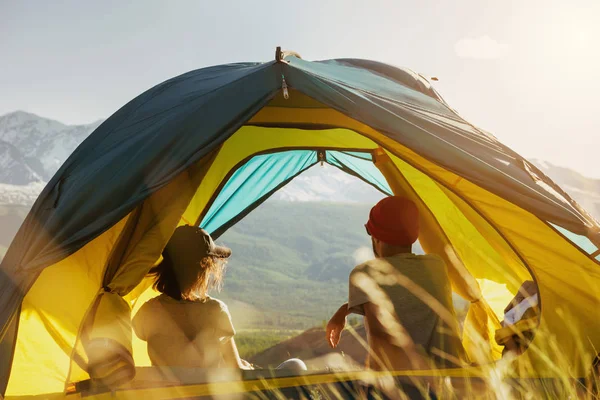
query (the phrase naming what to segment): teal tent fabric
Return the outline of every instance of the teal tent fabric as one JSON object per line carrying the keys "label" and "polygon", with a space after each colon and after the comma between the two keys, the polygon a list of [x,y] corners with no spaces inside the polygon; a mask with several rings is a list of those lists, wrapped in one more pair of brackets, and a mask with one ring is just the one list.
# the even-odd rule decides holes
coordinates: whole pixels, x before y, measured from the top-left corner
{"label": "teal tent fabric", "polygon": [[591,242],[587,237],[573,233],[568,230],[554,224],[551,224],[552,226],[566,237],[572,242],[587,253],[592,254],[598,250],[598,247]]}
{"label": "teal tent fabric", "polygon": [[[316,151],[308,150],[293,150],[260,155],[253,157],[233,173],[221,190],[200,223],[200,227],[208,231],[216,239],[287,183],[318,162],[318,155]],[[384,177],[373,163],[371,153],[367,152],[326,151],[324,161],[366,182],[387,195],[391,195],[392,191]]]}
{"label": "teal tent fabric", "polygon": [[387,195],[392,195],[393,193],[385,178],[374,164],[370,153],[364,152],[332,151],[326,151],[326,159],[328,163],[344,171],[361,179],[370,184],[383,193]]}
{"label": "teal tent fabric", "polygon": [[302,172],[317,163],[317,152],[309,150],[295,150],[259,155],[252,158],[233,173],[219,193],[201,222],[200,226],[216,237],[220,236],[225,230],[239,220],[278,189]]}

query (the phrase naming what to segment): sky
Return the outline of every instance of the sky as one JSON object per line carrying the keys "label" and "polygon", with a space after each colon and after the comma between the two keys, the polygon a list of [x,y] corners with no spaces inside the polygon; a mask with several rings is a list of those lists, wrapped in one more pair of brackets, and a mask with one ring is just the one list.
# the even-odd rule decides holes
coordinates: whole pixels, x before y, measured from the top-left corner
{"label": "sky", "polygon": [[572,168],[588,176],[600,178],[600,102],[597,98],[600,87],[600,0],[507,0],[335,1],[182,1],[86,1],[80,0],[59,2],[0,0],[0,115],[17,110],[23,110],[71,124],[89,123],[109,116],[127,102],[145,90],[176,75],[206,66],[239,61],[268,61],[273,59],[276,45],[297,52],[305,59],[312,60],[347,57],[371,59],[409,68],[426,76],[440,78],[434,85],[450,105],[469,121],[492,133],[500,140],[524,156]]}

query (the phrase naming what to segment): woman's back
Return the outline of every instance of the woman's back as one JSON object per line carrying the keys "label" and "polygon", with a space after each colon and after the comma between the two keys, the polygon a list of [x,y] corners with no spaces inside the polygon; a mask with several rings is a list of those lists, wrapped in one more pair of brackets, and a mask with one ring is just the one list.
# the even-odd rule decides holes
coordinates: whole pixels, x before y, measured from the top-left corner
{"label": "woman's back", "polygon": [[219,300],[208,297],[202,301],[196,301],[176,300],[163,294],[143,304],[133,320],[133,325],[136,335],[141,339],[147,341],[149,356],[153,365],[162,366],[178,366],[202,368],[213,368],[221,366],[222,361],[221,344],[230,339],[235,333],[227,306]]}

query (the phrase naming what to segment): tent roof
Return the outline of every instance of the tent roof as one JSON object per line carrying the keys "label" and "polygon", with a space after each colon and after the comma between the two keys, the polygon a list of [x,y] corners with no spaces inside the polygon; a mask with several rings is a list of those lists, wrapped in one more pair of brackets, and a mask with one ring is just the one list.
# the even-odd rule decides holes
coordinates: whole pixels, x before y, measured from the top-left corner
{"label": "tent roof", "polygon": [[[147,197],[223,142],[280,92],[283,76],[290,88],[375,129],[438,165],[502,197],[548,221],[581,235],[590,235],[599,229],[597,224],[566,195],[555,193],[556,186],[535,167],[491,136],[468,123],[447,106],[424,78],[408,70],[366,60],[346,59],[311,62],[289,56],[282,62],[228,64],[192,71],[159,84],[132,100],[103,123],[77,148],[51,180],[37,200],[30,215],[7,254],[4,262],[25,266],[29,269],[42,268],[72,253],[111,226]],[[53,239],[51,243],[36,237],[36,232],[42,228]]]}
{"label": "tent roof", "polygon": [[[489,134],[477,128],[462,118],[445,103],[425,78],[409,70],[367,60],[343,59],[309,62],[292,55],[274,62],[228,64],[191,71],[157,85],[129,102],[98,127],[72,154],[41,193],[10,247],[0,267],[0,319],[3,334],[23,297],[43,269],[66,258],[116,224],[151,195],[156,193],[225,142],[265,107],[325,108],[333,110],[379,132],[385,140],[400,144],[429,162],[533,214],[541,219],[598,242],[599,225],[567,195],[538,169]],[[281,96],[283,80],[293,92],[289,101]]]}

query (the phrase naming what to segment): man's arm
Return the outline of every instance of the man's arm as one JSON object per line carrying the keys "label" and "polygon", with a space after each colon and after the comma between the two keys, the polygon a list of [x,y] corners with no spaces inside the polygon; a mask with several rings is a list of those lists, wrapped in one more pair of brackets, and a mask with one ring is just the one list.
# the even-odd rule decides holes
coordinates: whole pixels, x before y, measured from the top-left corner
{"label": "man's arm", "polygon": [[[326,329],[326,339],[331,347],[334,348],[338,345],[341,335],[346,323],[346,316],[352,313],[364,315],[364,304],[369,302],[369,298],[360,288],[356,286],[353,277],[356,271],[360,266],[350,273],[349,280],[349,301],[345,303],[337,310],[328,323]],[[349,307],[351,303],[353,307]]]}
{"label": "man's arm", "polygon": [[346,318],[349,313],[348,307],[348,303],[344,303],[334,314],[328,323],[326,329],[326,338],[331,348],[335,348],[338,344],[343,330],[346,322]]}

